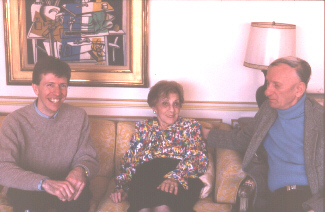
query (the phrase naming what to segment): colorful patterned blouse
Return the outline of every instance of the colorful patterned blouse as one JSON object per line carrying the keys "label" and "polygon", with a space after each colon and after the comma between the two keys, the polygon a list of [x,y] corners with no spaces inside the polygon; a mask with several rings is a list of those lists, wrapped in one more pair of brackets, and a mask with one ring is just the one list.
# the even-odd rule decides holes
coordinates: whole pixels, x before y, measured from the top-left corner
{"label": "colorful patterned blouse", "polygon": [[121,174],[116,177],[116,189],[123,189],[127,191],[132,177],[136,170],[136,166],[146,161],[149,161],[155,158],[171,158],[181,160],[175,169],[164,176],[166,178],[173,178],[179,182],[185,189],[188,189],[188,185],[187,178],[196,178],[203,174],[207,170],[208,161],[206,144],[202,141],[201,126],[195,119],[187,119],[179,117],[176,122],[165,130],[159,130],[157,117],[154,117],[153,120],[146,120],[141,122],[137,122],[135,128],[135,132],[130,142],[130,147],[123,157],[121,164]]}

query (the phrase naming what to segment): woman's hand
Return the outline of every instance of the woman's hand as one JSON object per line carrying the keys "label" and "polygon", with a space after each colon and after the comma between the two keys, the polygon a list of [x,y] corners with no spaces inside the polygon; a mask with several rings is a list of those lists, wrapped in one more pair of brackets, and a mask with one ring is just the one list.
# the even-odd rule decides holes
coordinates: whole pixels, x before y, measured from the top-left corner
{"label": "woman's hand", "polygon": [[173,193],[176,195],[177,195],[178,189],[178,182],[174,179],[168,178],[166,179],[156,188],[166,192]]}
{"label": "woman's hand", "polygon": [[110,197],[114,203],[118,203],[126,199],[128,195],[127,192],[122,189],[119,189],[115,191],[116,192],[111,193]]}

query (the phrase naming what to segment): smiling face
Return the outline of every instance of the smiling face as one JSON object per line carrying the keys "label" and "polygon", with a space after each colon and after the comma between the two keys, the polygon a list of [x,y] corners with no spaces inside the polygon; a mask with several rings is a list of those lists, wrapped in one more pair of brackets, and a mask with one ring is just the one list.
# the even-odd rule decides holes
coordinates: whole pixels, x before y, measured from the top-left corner
{"label": "smiling face", "polygon": [[38,96],[37,107],[42,113],[48,116],[52,117],[59,109],[66,98],[67,94],[68,83],[66,77],[62,77],[58,78],[58,77],[51,73],[46,73],[48,74],[43,74],[41,75],[41,79],[39,85],[33,84],[32,85],[34,91],[37,96]]}
{"label": "smiling face", "polygon": [[181,106],[179,98],[179,95],[176,93],[169,93],[167,97],[163,97],[161,96],[158,100],[157,104],[153,107],[152,106],[153,110],[157,112],[157,116],[160,130],[164,130],[169,126],[170,126],[175,123],[178,118]]}
{"label": "smiling face", "polygon": [[286,64],[278,64],[280,65],[273,66],[268,69],[266,77],[267,84],[267,88],[265,94],[269,100],[269,105],[273,108],[283,110],[287,109],[296,104],[303,95],[306,88],[305,83],[302,82],[297,74],[295,69]]}

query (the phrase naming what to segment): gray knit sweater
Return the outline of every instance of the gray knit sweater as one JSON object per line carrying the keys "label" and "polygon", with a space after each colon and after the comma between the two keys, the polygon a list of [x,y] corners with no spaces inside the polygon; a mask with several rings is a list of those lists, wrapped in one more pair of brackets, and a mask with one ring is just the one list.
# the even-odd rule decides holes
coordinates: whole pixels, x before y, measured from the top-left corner
{"label": "gray knit sweater", "polygon": [[36,112],[33,104],[32,104],[17,110],[8,115],[3,122],[0,131],[0,184],[9,187],[25,190],[38,190],[38,185],[40,181],[46,177],[57,180],[64,180],[68,173],[76,166],[84,166],[88,168],[90,178],[97,174],[99,167],[97,155],[90,138],[88,117],[86,113],[83,109],[66,104],[62,105],[58,114],[54,119],[48,119],[40,116]]}

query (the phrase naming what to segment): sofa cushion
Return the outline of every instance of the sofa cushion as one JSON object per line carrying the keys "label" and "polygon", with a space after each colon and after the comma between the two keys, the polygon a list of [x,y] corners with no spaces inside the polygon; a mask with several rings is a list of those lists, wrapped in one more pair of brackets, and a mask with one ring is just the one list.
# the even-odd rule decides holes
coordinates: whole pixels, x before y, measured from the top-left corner
{"label": "sofa cushion", "polygon": [[[102,199],[102,200],[98,206],[96,212],[126,212],[129,206],[129,205],[128,201],[123,201],[117,204],[112,201],[109,196],[114,190],[115,185],[114,180],[111,180],[109,184],[108,189],[106,194]],[[233,208],[234,207],[230,204],[217,204],[212,201],[212,196],[203,199],[199,199],[194,206],[194,210],[197,212],[213,212],[217,211],[224,212],[231,212]]]}
{"label": "sofa cushion", "polygon": [[212,201],[212,196],[210,196],[208,197],[203,199],[199,199],[196,203],[193,208],[196,212],[232,212],[233,210],[233,206],[230,204],[217,204]]}
{"label": "sofa cushion", "polygon": [[109,121],[104,119],[96,118],[89,118],[90,128],[90,135],[98,155],[100,167],[100,169],[97,176],[104,176],[110,178],[113,176],[114,172],[114,161],[115,139],[115,124],[113,121]]}
{"label": "sofa cushion", "polygon": [[127,200],[121,202],[117,204],[112,201],[109,196],[114,191],[115,185],[114,179],[111,179],[109,183],[106,195],[102,198],[102,200],[99,204],[97,208],[96,212],[126,212],[129,207],[129,204]]}

